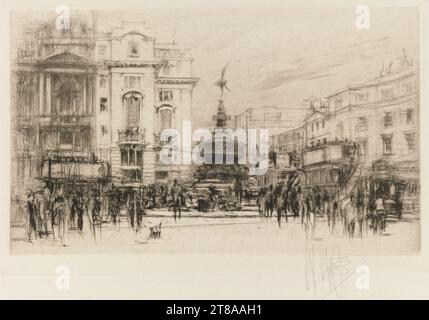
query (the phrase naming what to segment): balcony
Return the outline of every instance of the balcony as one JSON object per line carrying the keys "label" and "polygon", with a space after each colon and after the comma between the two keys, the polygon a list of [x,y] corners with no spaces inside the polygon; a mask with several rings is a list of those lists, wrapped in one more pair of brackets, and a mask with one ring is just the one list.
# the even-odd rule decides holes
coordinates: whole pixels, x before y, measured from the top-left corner
{"label": "balcony", "polygon": [[146,144],[145,137],[145,131],[144,129],[142,130],[138,128],[134,129],[132,129],[118,130],[118,143],[121,144]]}

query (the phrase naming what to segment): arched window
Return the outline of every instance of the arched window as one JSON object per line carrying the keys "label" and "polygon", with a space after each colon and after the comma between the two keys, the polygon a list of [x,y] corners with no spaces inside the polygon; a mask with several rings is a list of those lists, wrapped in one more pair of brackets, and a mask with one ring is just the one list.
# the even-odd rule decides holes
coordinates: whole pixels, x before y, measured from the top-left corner
{"label": "arched window", "polygon": [[124,101],[125,113],[126,111],[125,117],[125,121],[126,121],[125,125],[127,129],[140,127],[139,126],[140,120],[140,106],[142,98],[140,94],[136,92],[131,92],[123,96]]}
{"label": "arched window", "polygon": [[160,110],[160,131],[162,131],[165,129],[171,129],[173,125],[173,111],[169,108],[164,108]]}
{"label": "arched window", "polygon": [[81,101],[81,92],[76,84],[75,80],[67,80],[61,84],[57,92],[56,99],[57,106],[56,107],[56,113],[63,115],[67,115],[78,114],[79,112]]}

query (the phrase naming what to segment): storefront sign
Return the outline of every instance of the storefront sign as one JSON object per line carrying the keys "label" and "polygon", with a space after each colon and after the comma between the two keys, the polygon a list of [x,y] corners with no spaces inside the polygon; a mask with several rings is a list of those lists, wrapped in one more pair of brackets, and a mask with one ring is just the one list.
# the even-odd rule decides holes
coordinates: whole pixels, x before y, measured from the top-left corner
{"label": "storefront sign", "polygon": [[304,152],[304,165],[309,165],[319,163],[326,161],[338,161],[343,159],[343,157],[342,146],[338,145],[328,145],[316,150],[308,151]]}
{"label": "storefront sign", "polygon": [[322,149],[317,149],[319,150],[308,151],[304,153],[304,165],[309,165],[322,162],[325,161],[324,154],[324,150]]}
{"label": "storefront sign", "polygon": [[42,174],[44,178],[67,179],[103,179],[107,177],[108,173],[108,167],[106,163],[80,163],[76,162],[54,163],[49,163],[47,160],[44,164]]}

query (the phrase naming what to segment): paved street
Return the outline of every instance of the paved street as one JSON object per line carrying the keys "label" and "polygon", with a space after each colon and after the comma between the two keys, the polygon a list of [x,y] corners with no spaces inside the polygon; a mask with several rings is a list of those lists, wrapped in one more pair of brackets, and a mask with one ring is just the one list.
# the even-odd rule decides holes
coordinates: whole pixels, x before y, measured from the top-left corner
{"label": "paved street", "polygon": [[[44,253],[48,254],[101,253],[168,253],[256,253],[260,254],[273,253],[304,253],[308,241],[325,246],[336,246],[343,252],[360,254],[369,253],[383,253],[408,254],[419,250],[415,246],[419,237],[419,224],[418,220],[405,217],[402,221],[388,224],[385,234],[381,237],[368,233],[361,238],[357,237],[350,239],[343,235],[339,227],[335,234],[329,234],[327,222],[323,220],[317,220],[314,239],[308,240],[299,220],[294,220],[290,218],[287,224],[284,219],[280,229],[275,218],[268,219],[259,217],[256,212],[247,211],[225,214],[220,212],[200,213],[184,213],[181,219],[175,222],[172,216],[172,212],[162,210],[149,211],[143,221],[144,225],[142,232],[136,234],[129,226],[127,221],[123,221],[116,226],[109,224],[104,224],[100,234],[98,230],[94,239],[85,220],[84,231],[81,235],[76,231],[69,231],[66,241],[66,246],[62,246],[59,241],[51,238],[34,240],[31,244],[25,238],[25,230],[23,224],[18,222],[13,223],[11,233],[11,240],[13,244],[13,254],[33,254]],[[162,221],[162,235],[160,239],[149,239],[149,227]]]}

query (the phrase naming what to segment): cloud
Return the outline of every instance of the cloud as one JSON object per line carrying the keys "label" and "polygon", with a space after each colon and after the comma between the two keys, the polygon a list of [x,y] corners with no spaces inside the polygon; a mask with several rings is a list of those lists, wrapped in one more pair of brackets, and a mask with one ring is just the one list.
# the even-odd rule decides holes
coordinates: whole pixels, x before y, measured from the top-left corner
{"label": "cloud", "polygon": [[291,68],[285,69],[270,73],[265,75],[264,79],[257,85],[257,90],[267,90],[276,88],[293,82],[313,80],[335,75],[334,69],[338,67],[342,66],[346,63],[343,61],[323,62],[319,63],[309,62],[307,64],[303,61],[297,65]]}

